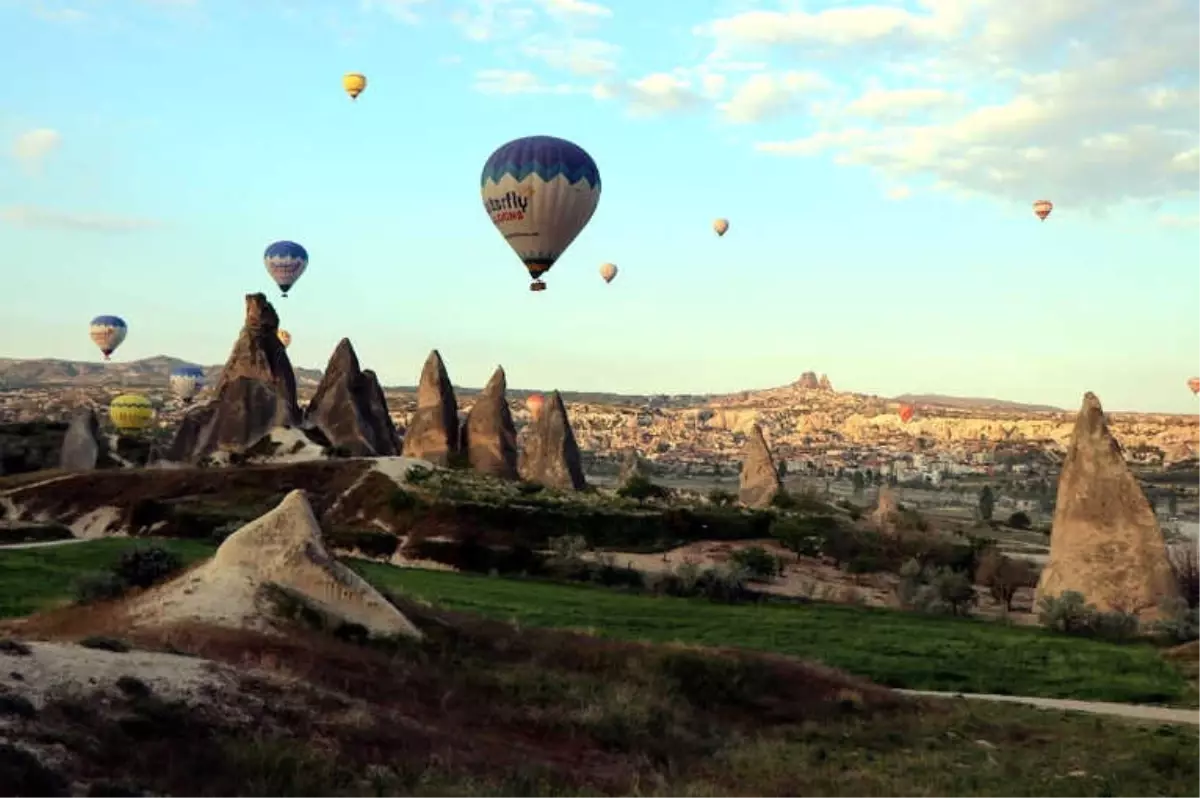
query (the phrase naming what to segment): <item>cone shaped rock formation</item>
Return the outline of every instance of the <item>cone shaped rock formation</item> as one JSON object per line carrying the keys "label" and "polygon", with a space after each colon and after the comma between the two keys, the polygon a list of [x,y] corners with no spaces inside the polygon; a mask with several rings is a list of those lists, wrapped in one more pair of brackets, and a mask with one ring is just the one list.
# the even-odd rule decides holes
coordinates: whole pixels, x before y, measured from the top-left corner
{"label": "cone shaped rock formation", "polygon": [[563,490],[582,490],[587,486],[582,469],[580,453],[562,398],[557,390],[546,397],[544,406],[532,424],[530,433],[526,440],[526,448],[522,455],[520,470],[524,478],[551,488]]}
{"label": "cone shaped rock formation", "polygon": [[1098,399],[1090,391],[1084,397],[1060,476],[1048,559],[1037,588],[1038,599],[1074,590],[1102,611],[1133,611],[1145,620],[1159,618],[1164,603],[1179,594],[1170,567],[1164,537],[1151,507],[1133,473],[1125,463],[1120,446],[1111,433]]}
{"label": "cone shaped rock formation", "polygon": [[436,465],[447,466],[459,450],[460,435],[457,400],[444,363],[439,352],[435,349],[429,354],[422,369],[417,394],[417,405],[404,436],[402,452],[403,456],[423,459]]}
{"label": "cone shaped rock formation", "polygon": [[356,353],[349,339],[343,338],[337,346],[305,411],[305,423],[319,430],[331,445],[342,448],[351,456],[393,456],[399,454],[399,438],[389,414],[382,388],[373,372],[362,370]]}
{"label": "cone shaped rock formation", "polygon": [[175,579],[134,599],[130,609],[131,620],[140,625],[166,625],[189,622],[271,631],[279,625],[271,587],[297,597],[326,616],[364,627],[371,635],[422,637],[409,620],[363,579],[333,558],[324,547],[319,524],[303,491],[293,489],[277,507],[230,535],[209,561]]}
{"label": "cone shaped rock formation", "polygon": [[506,396],[507,386],[506,376],[502,367],[498,367],[472,406],[462,426],[462,450],[466,455],[470,467],[477,472],[507,479],[517,479],[518,472],[517,434]]}
{"label": "cone shaped rock formation", "polygon": [[770,506],[772,501],[782,490],[782,485],[777,468],[761,428],[758,424],[753,424],[748,432],[744,450],[739,486],[738,499],[743,506],[754,508],[764,508]]}

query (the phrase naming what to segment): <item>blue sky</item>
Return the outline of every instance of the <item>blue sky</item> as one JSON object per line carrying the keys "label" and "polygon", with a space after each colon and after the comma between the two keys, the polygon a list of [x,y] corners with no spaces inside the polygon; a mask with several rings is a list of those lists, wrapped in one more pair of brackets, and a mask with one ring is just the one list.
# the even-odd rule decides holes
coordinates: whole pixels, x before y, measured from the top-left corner
{"label": "blue sky", "polygon": [[[343,335],[387,383],[412,383],[429,348],[439,347],[457,384],[480,385],[499,362],[515,387],[655,392],[727,391],[784,384],[809,369],[828,373],[837,388],[887,395],[925,391],[1077,405],[1083,391],[1094,390],[1108,408],[1195,412],[1185,379],[1200,371],[1197,9],[1190,0],[1135,4],[1003,1],[594,3],[581,0],[412,0],[408,2],[176,0],[0,0],[0,67],[10,79],[0,83],[0,309],[6,320],[0,356],[98,359],[85,327],[96,313],[121,314],[131,327],[117,360],[165,353],[208,364],[223,361],[242,317],[242,293],[274,290],[260,259],[266,243],[288,237],[307,245],[312,265],[287,300],[276,300],[297,364],[320,367]],[[572,139],[595,157],[605,186],[596,216],[548,276],[549,291],[532,294],[523,268],[481,210],[477,175],[492,149],[516,136],[542,133]],[[371,85],[356,104],[341,94],[341,74],[366,72]],[[1049,222],[1038,223],[1029,205],[1043,196],[1057,203]],[[618,280],[606,287],[596,270],[606,260],[621,266]],[[709,227],[716,216],[729,217],[732,231],[718,240]]]}

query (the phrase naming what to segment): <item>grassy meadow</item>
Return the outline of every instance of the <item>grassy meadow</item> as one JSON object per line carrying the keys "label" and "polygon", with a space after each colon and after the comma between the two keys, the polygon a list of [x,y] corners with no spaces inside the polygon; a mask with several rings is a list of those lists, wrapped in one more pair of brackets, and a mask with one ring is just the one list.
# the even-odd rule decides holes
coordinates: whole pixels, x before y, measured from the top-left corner
{"label": "grassy meadow", "polygon": [[[1150,644],[1120,644],[1061,636],[1035,629],[861,607],[817,603],[800,605],[725,605],[702,600],[635,595],[604,588],[401,568],[364,561],[350,563],[377,587],[448,609],[533,627],[578,630],[617,640],[684,643],[698,646],[743,648],[815,660],[887,686],[914,689],[992,693],[1142,703],[1176,704],[1187,700],[1189,687],[1185,679]],[[18,617],[70,601],[72,583],[83,573],[108,568],[125,550],[150,541],[108,539],[57,547],[0,551],[0,617]],[[211,545],[183,540],[154,540],[190,563],[211,553]]]}

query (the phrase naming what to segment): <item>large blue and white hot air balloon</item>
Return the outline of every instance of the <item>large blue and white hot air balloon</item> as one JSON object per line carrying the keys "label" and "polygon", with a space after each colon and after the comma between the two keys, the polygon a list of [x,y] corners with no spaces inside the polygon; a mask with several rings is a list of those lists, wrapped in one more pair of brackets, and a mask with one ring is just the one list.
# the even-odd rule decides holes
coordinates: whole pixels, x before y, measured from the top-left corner
{"label": "large blue and white hot air balloon", "polygon": [[267,271],[280,288],[283,296],[287,297],[288,292],[300,278],[307,268],[309,257],[305,248],[294,241],[281,240],[273,243],[267,247],[264,253],[264,263]]}
{"label": "large blue and white hot air balloon", "polygon": [[117,349],[126,338],[128,330],[126,322],[121,317],[110,315],[101,315],[92,319],[89,325],[89,337],[100,349],[106,361],[110,359],[110,355]]}
{"label": "large blue and white hot air balloon", "polygon": [[498,148],[485,163],[481,178],[481,193],[484,206],[494,224],[524,263],[534,281],[529,288],[537,292],[547,287],[539,278],[549,270],[588,223],[597,207],[601,191],[601,182],[597,166],[587,152],[570,141],[548,136],[532,136],[514,140]]}
{"label": "large blue and white hot air balloon", "polygon": [[191,365],[184,365],[172,369],[168,379],[170,388],[174,394],[186,403],[191,401],[204,387],[204,373],[202,367]]}

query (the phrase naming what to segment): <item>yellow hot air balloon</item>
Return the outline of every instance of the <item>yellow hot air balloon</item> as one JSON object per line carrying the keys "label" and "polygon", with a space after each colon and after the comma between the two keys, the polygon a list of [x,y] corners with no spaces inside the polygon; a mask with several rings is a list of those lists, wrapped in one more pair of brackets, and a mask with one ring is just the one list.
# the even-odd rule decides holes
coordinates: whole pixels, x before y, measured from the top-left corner
{"label": "yellow hot air balloon", "polygon": [[357,73],[347,73],[343,76],[342,83],[344,91],[349,95],[352,100],[356,100],[359,95],[364,91],[367,86],[367,79],[363,74]]}
{"label": "yellow hot air balloon", "polygon": [[721,218],[713,221],[713,228],[718,236],[723,236],[729,230],[729,223],[727,219]]}
{"label": "yellow hot air balloon", "polygon": [[109,416],[114,426],[121,432],[132,432],[145,429],[150,426],[155,417],[155,411],[151,402],[147,397],[136,394],[125,394],[112,399],[109,409]]}
{"label": "yellow hot air balloon", "polygon": [[616,265],[611,263],[603,263],[599,269],[599,273],[606,283],[611,283],[618,273],[618,269]]}
{"label": "yellow hot air balloon", "polygon": [[279,329],[277,333],[277,336],[279,340],[285,348],[289,347],[292,340],[292,336],[287,330]]}

